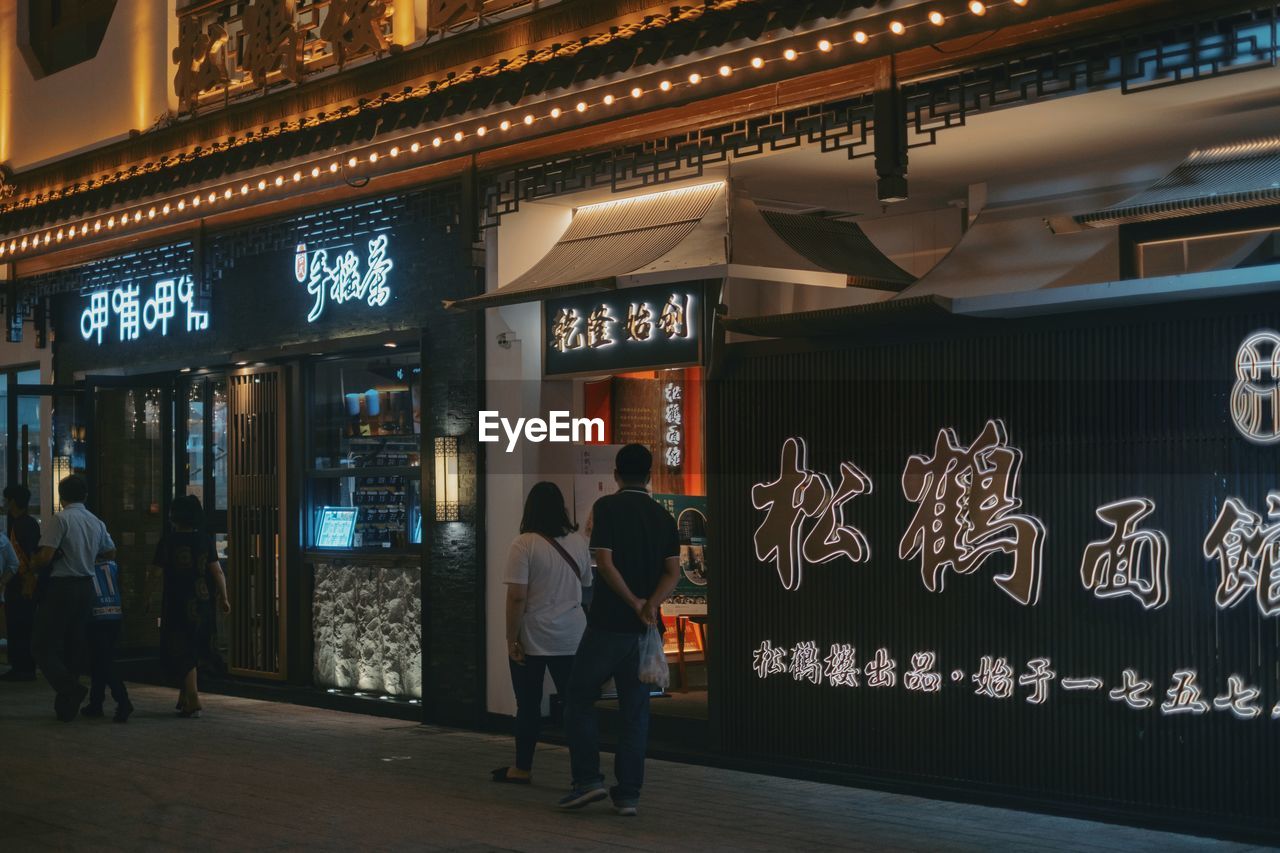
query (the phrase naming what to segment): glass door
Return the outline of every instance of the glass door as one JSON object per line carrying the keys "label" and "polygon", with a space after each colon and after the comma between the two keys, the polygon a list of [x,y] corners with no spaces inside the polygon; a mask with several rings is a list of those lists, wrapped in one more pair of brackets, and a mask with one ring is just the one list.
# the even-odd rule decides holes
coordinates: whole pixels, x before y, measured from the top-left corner
{"label": "glass door", "polygon": [[173,475],[173,385],[167,378],[88,377],[88,400],[92,408],[87,456],[92,510],[105,522],[116,544],[124,613],[121,647],[131,649],[151,649],[159,646],[160,582],[146,583],[146,573],[165,527]]}
{"label": "glass door", "polygon": [[3,429],[4,452],[3,467],[5,484],[22,484],[31,491],[30,513],[40,521],[49,510],[58,510],[56,486],[58,480],[73,473],[85,473],[84,432],[84,410],[82,390],[76,387],[44,386],[39,384],[39,370],[34,369],[0,373],[0,397],[4,414]]}

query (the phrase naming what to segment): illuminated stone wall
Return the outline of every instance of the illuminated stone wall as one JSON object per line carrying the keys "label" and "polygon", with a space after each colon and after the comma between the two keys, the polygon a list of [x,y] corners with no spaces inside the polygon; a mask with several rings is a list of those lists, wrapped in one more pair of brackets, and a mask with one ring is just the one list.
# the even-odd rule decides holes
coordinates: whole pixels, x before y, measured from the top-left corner
{"label": "illuminated stone wall", "polygon": [[422,698],[421,624],[421,571],[416,568],[374,567],[334,563],[316,564],[313,598],[314,680],[318,686],[366,691],[405,697]]}

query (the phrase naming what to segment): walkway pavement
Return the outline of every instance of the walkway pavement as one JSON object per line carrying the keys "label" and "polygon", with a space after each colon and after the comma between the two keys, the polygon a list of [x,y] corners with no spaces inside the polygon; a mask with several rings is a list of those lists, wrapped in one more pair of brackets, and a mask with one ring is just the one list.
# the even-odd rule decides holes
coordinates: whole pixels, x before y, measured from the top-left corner
{"label": "walkway pavement", "polygon": [[280,849],[389,850],[776,850],[975,851],[979,850],[1242,851],[1259,849],[1167,834],[665,762],[652,762],[640,818],[619,818],[601,804],[567,815],[551,809],[567,775],[567,753],[556,746],[539,751],[534,787],[498,786],[488,781],[488,769],[507,762],[511,747],[505,738],[364,716],[220,696],[205,696],[205,717],[186,721],[171,715],[175,692],[144,686],[131,687],[139,711],[124,727],[106,720],[53,721],[49,693],[43,684],[0,684],[0,850]]}

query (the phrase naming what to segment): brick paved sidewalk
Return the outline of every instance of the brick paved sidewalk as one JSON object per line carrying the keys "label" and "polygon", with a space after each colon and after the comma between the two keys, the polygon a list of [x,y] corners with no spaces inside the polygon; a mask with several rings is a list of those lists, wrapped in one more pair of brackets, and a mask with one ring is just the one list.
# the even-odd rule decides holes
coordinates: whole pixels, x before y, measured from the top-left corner
{"label": "brick paved sidewalk", "polygon": [[204,718],[184,721],[171,715],[175,692],[142,686],[131,687],[138,711],[127,726],[101,720],[53,721],[48,689],[42,684],[0,684],[0,850],[278,849],[407,850],[820,850],[1243,850],[1257,849],[1194,838],[667,762],[651,762],[640,818],[619,818],[602,804],[564,815],[551,808],[567,779],[567,753],[559,747],[541,749],[533,787],[497,786],[488,781],[489,769],[509,762],[510,744],[506,738],[261,701],[206,695]]}

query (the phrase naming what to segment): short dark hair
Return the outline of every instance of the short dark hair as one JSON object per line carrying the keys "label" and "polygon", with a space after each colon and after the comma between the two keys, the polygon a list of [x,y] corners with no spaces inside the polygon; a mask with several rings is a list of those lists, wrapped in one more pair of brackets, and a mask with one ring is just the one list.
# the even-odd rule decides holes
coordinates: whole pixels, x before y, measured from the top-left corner
{"label": "short dark hair", "polygon": [[198,530],[202,528],[204,523],[204,513],[202,505],[199,499],[193,495],[178,495],[170,507],[170,519],[174,524],[192,528]]}
{"label": "short dark hair", "polygon": [[570,521],[562,493],[556,484],[548,481],[541,481],[534,485],[527,496],[520,525],[520,533],[536,533],[555,538],[564,536],[578,528]]}
{"label": "short dark hair", "polygon": [[19,484],[15,484],[9,486],[4,489],[3,496],[6,501],[24,509],[29,507],[31,496],[31,492],[25,485]]}
{"label": "short dark hair", "polygon": [[648,481],[652,467],[652,454],[646,447],[640,444],[628,444],[619,450],[615,459],[615,470],[617,474],[623,481],[631,483],[642,483]]}
{"label": "short dark hair", "polygon": [[59,484],[59,494],[62,504],[84,503],[88,496],[88,484],[82,476],[74,474],[61,480]]}

